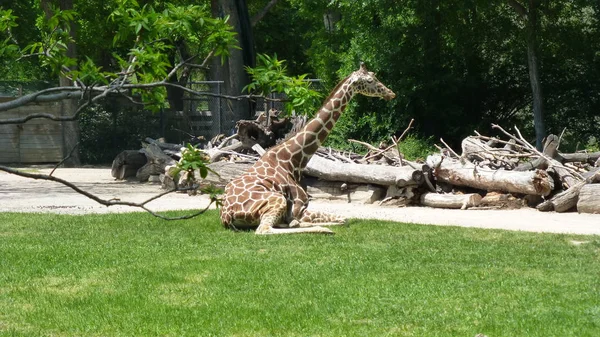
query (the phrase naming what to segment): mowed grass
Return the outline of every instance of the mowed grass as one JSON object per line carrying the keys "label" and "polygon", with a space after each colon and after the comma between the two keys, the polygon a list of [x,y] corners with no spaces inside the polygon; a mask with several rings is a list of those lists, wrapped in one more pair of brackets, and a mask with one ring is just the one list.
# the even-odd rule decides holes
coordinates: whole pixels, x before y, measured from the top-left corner
{"label": "mowed grass", "polygon": [[216,211],[188,221],[167,222],[142,213],[80,216],[0,213],[0,335],[7,336],[425,336],[474,336],[480,332],[488,336],[600,336],[600,241],[598,236],[558,235],[415,225],[389,222],[354,220],[347,227],[335,228],[336,235],[257,236],[250,232],[233,232],[221,228]]}

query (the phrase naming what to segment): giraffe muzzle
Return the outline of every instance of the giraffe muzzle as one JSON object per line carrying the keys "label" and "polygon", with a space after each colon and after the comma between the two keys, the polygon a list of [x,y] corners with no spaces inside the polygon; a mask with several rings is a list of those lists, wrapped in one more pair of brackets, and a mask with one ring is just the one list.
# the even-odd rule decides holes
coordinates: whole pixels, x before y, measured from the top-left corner
{"label": "giraffe muzzle", "polygon": [[389,101],[395,98],[396,96],[396,94],[390,90],[387,94],[383,96],[383,100],[384,99],[387,101]]}

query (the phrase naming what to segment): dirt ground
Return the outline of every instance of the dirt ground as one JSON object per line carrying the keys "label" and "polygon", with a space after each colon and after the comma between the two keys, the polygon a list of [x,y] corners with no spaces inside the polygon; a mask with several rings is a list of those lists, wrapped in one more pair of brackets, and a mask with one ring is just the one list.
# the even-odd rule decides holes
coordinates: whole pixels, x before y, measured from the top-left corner
{"label": "dirt ground", "polygon": [[[590,214],[542,212],[531,209],[507,210],[458,210],[436,209],[424,207],[383,207],[372,205],[349,204],[341,202],[311,201],[309,209],[325,211],[343,215],[348,218],[369,218],[421,224],[518,230],[524,231],[600,235],[600,215]],[[139,209],[122,206],[105,207],[59,183],[24,178],[0,171],[0,212],[48,212],[72,214],[78,214],[139,211]],[[85,168],[69,169],[57,169],[54,175],[69,181],[86,190],[106,199],[117,198],[124,201],[141,202],[161,192],[160,185],[155,184],[113,180],[109,168]],[[180,193],[172,193],[150,203],[149,208],[155,211],[200,209],[208,204],[208,199],[202,195],[193,197]],[[47,174],[51,169],[44,167],[25,167],[26,172]]]}

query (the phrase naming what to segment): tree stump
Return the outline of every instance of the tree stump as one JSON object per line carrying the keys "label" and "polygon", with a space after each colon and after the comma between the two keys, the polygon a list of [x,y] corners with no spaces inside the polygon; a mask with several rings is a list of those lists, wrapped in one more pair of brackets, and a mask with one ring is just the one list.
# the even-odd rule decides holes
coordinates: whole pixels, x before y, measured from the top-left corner
{"label": "tree stump", "polygon": [[165,173],[165,167],[168,165],[173,165],[177,162],[170,157],[164,153],[158,145],[154,144],[150,144],[140,151],[147,157],[147,163],[137,170],[136,177],[141,181],[147,181],[151,175],[156,175],[158,176]]}
{"label": "tree stump", "polygon": [[136,175],[137,170],[143,166],[147,163],[147,159],[145,155],[137,150],[125,150],[118,154],[113,161],[112,165],[111,174],[113,177],[119,180],[122,180]]}
{"label": "tree stump", "polygon": [[600,184],[587,184],[581,188],[579,194],[579,198],[577,204],[577,211],[581,213],[589,213],[600,214]]}

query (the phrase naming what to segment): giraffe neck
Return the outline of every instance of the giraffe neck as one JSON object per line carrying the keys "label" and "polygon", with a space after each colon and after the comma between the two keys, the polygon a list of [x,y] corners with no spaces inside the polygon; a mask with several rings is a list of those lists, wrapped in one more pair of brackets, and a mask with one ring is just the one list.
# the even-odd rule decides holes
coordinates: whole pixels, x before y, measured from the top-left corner
{"label": "giraffe neck", "polygon": [[294,171],[304,168],[310,159],[325,140],[349,102],[354,95],[354,90],[348,77],[336,87],[320,109],[315,117],[308,122],[295,136],[284,142],[282,149],[285,148],[291,155],[290,163],[292,167],[290,168]]}

